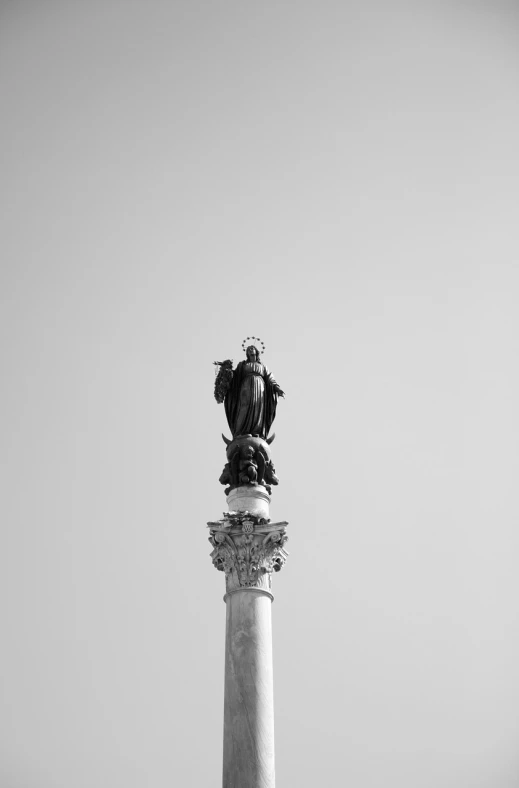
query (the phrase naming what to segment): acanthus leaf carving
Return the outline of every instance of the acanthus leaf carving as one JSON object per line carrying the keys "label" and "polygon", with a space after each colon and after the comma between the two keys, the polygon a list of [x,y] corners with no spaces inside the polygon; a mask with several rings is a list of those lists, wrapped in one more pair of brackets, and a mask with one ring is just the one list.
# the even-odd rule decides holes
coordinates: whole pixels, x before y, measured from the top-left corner
{"label": "acanthus leaf carving", "polygon": [[227,591],[250,587],[271,590],[271,574],[280,570],[286,562],[288,554],[284,546],[288,539],[286,532],[286,523],[269,524],[257,522],[257,518],[240,516],[236,518],[230,518],[210,524],[210,541],[214,548],[211,557],[215,568],[225,573]]}

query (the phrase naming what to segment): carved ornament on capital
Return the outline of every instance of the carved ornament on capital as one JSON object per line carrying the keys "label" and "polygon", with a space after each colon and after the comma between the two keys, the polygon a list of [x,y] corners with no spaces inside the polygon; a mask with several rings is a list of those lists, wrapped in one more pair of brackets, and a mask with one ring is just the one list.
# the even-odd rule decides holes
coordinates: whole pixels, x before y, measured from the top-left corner
{"label": "carved ornament on capital", "polygon": [[209,523],[210,533],[209,540],[213,547],[211,558],[216,569],[225,572],[226,580],[226,591],[230,592],[244,588],[254,588],[270,591],[272,573],[280,571],[286,561],[288,554],[284,546],[288,539],[286,532],[287,522],[271,523],[253,516],[246,512],[224,514],[224,519]]}

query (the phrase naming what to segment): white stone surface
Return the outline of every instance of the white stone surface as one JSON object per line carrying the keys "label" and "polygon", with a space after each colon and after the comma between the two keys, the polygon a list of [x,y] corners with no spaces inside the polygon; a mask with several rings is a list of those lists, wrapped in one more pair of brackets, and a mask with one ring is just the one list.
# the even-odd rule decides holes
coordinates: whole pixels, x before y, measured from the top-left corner
{"label": "white stone surface", "polygon": [[[273,684],[271,611],[271,576],[283,567],[288,556],[285,546],[287,539],[286,522],[267,523],[249,515],[239,514],[236,508],[220,520],[208,523],[213,550],[211,556],[215,567],[226,574],[226,642],[225,667],[223,788],[275,788]],[[244,511],[250,512],[250,496],[241,496]]]}
{"label": "white stone surface", "polygon": [[255,486],[239,487],[230,491],[227,497],[227,503],[229,511],[247,511],[259,517],[269,519],[269,513],[270,497],[266,490],[262,485]]}
{"label": "white stone surface", "polygon": [[275,788],[273,682],[271,610],[271,596],[259,589],[245,588],[228,594],[226,600],[227,611],[226,636],[224,724],[223,788]]}
{"label": "white stone surface", "polygon": [[210,541],[214,548],[210,556],[216,569],[225,572],[227,593],[246,587],[255,587],[270,592],[272,574],[281,570],[289,556],[285,546],[288,539],[286,532],[287,522],[271,523],[255,523],[249,514],[241,516],[236,513],[217,522],[208,523],[211,535]]}

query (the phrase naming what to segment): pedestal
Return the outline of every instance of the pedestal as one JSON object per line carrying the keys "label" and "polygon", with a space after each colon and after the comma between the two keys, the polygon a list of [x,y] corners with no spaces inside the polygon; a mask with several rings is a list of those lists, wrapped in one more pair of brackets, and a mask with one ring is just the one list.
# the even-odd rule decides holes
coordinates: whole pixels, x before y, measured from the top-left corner
{"label": "pedestal", "polygon": [[[275,788],[273,681],[271,609],[273,598],[271,591],[272,574],[282,568],[288,555],[284,548],[287,522],[270,523],[267,517],[251,514],[249,509],[237,509],[239,505],[250,507],[255,487],[246,487],[247,495],[233,496],[231,512],[218,521],[209,523],[211,542],[214,548],[211,557],[216,568],[226,573],[226,633],[223,778],[223,788]],[[265,515],[264,491],[258,490],[258,509]]]}
{"label": "pedestal", "polygon": [[259,485],[254,487],[240,487],[232,489],[227,496],[227,503],[230,512],[235,511],[247,511],[251,514],[268,520],[269,516],[269,512],[270,496],[265,487]]}

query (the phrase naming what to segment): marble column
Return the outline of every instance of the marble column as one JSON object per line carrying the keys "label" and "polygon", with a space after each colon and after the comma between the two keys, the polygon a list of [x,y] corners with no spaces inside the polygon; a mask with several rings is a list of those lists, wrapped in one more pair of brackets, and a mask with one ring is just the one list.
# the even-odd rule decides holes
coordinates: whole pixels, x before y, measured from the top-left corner
{"label": "marble column", "polygon": [[250,488],[239,488],[240,494],[233,497],[229,504],[234,509],[218,521],[209,523],[211,542],[214,548],[211,557],[216,568],[226,573],[226,642],[225,667],[223,788],[275,788],[273,679],[271,609],[273,598],[271,590],[272,574],[282,568],[288,555],[285,548],[287,522],[271,523],[268,518],[269,495],[262,486]]}

